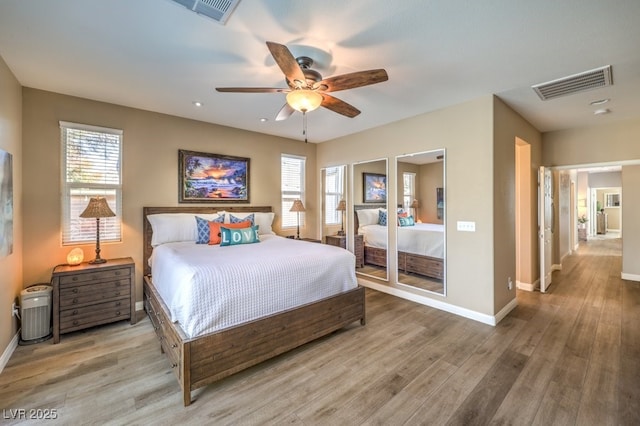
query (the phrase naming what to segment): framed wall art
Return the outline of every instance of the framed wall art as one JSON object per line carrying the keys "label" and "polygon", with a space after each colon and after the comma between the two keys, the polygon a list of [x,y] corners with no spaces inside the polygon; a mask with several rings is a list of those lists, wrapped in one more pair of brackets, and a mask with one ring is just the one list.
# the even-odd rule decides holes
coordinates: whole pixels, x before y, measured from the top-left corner
{"label": "framed wall art", "polygon": [[249,183],[250,159],[247,158],[183,150],[179,150],[179,203],[200,203],[204,202],[219,203],[249,203]]}
{"label": "framed wall art", "polygon": [[363,172],[363,203],[385,203],[387,198],[386,181],[386,175],[383,174]]}

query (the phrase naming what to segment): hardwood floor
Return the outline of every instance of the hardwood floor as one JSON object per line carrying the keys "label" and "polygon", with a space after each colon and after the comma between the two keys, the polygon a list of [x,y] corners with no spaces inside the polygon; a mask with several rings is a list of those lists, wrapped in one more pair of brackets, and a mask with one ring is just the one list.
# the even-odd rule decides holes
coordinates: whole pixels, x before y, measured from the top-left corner
{"label": "hardwood floor", "polygon": [[567,258],[561,271],[555,271],[549,294],[518,292],[518,307],[496,327],[492,327],[374,291],[367,291],[367,326],[355,325],[195,392],[195,402],[184,409],[177,381],[159,346],[148,319],[142,316],[135,326],[122,322],[63,336],[58,346],[47,342],[18,348],[0,376],[0,408],[4,409],[0,423],[14,424],[22,421],[10,418],[10,409],[57,409],[57,420],[41,421],[47,424],[264,424],[399,425],[404,424],[453,425],[496,424],[536,425],[640,425],[640,283],[620,280],[620,240],[582,242],[578,253]]}

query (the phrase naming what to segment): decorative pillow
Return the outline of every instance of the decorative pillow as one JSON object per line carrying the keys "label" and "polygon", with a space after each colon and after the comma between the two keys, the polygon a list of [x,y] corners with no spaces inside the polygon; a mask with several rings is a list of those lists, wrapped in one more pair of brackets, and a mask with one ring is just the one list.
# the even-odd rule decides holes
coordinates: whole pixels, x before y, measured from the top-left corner
{"label": "decorative pillow", "polygon": [[[197,235],[196,244],[208,244],[210,240],[210,233],[209,220],[196,216],[197,231]],[[224,214],[212,220],[212,222],[223,223],[225,218]]]}
{"label": "decorative pillow", "polygon": [[254,213],[247,214],[246,216],[242,217],[237,217],[230,213],[229,216],[229,223],[239,223],[247,220],[251,222],[251,226],[255,225],[254,221],[255,215]]}
{"label": "decorative pillow", "polygon": [[356,210],[359,226],[364,226],[376,224],[379,222],[379,213],[380,209],[363,209],[359,210]]}
{"label": "decorative pillow", "polygon": [[258,226],[251,226],[244,228],[229,229],[224,225],[220,227],[221,233],[221,239],[220,246],[225,246],[256,243],[260,242],[258,230]]}
{"label": "decorative pillow", "polygon": [[380,224],[382,226],[387,226],[387,211],[385,210],[379,210],[378,217],[378,224]]}
{"label": "decorative pillow", "polygon": [[252,226],[249,221],[239,222],[240,223],[226,224],[217,222],[213,222],[209,221],[209,227],[210,239],[208,244],[213,245],[220,244],[221,240],[221,229],[222,227],[238,229],[239,228],[244,228]]}
{"label": "decorative pillow", "polygon": [[398,218],[399,224],[401,227],[408,226],[414,226],[415,224],[415,222],[413,216],[410,216],[406,217],[400,217]]}
{"label": "decorative pillow", "polygon": [[275,214],[272,212],[252,212],[250,213],[245,213],[229,214],[228,216],[227,223],[232,223],[231,216],[237,220],[252,220],[248,218],[253,215],[252,225],[259,226],[259,235],[268,234],[275,234],[272,229],[272,225],[274,218]]}

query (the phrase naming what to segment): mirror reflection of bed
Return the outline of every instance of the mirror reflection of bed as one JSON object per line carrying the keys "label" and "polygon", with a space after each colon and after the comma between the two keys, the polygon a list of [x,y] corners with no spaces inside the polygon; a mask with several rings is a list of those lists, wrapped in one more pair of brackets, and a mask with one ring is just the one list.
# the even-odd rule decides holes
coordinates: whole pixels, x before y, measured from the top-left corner
{"label": "mirror reflection of bed", "polygon": [[445,189],[444,180],[445,150],[436,150],[427,152],[410,154],[396,157],[398,211],[397,236],[397,283],[445,295],[445,206]]}
{"label": "mirror reflection of bed", "polygon": [[[380,223],[380,211],[386,212],[388,203],[386,183],[387,169],[387,159],[379,159],[352,164],[352,196],[355,211],[362,210],[364,220],[360,221],[357,214],[353,214],[354,221],[353,234],[353,247],[356,258],[356,272],[361,275],[372,277],[384,281],[389,281],[387,265],[388,261],[387,247],[388,243],[388,228]],[[369,236],[365,235],[365,225],[369,228]]]}

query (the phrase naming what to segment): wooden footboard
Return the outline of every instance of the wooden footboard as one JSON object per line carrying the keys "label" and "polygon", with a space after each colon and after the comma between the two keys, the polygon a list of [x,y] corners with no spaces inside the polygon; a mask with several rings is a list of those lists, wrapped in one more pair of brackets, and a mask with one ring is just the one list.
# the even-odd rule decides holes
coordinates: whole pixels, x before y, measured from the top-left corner
{"label": "wooden footboard", "polygon": [[191,391],[209,384],[335,331],[358,320],[365,325],[365,308],[364,287],[359,287],[332,297],[243,324],[195,338],[187,338],[180,328],[169,320],[168,310],[153,285],[151,277],[144,276],[144,304],[161,344],[161,350],[166,353],[182,389],[184,406],[191,404]]}

